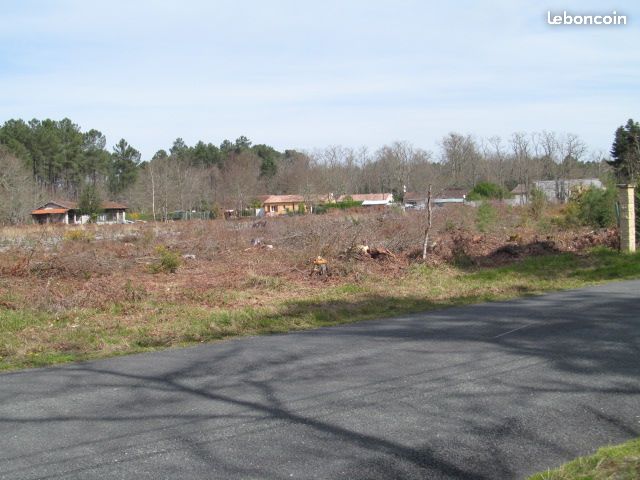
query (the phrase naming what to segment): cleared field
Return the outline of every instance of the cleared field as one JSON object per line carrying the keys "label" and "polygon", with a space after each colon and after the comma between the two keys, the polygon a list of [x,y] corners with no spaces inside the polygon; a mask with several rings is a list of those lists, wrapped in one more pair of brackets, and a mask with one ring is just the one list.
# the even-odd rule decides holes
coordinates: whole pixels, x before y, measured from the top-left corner
{"label": "cleared field", "polygon": [[[253,221],[198,221],[75,228],[31,227],[3,229],[0,258],[0,370],[34,366],[212,341],[232,336],[290,331],[358,320],[576,287],[607,280],[640,277],[640,256],[619,254],[609,248],[615,245],[615,232],[555,227],[552,216],[534,223],[519,209],[496,207],[495,219],[479,228],[475,208],[454,208],[436,212],[432,245],[426,263],[421,260],[422,217],[418,214],[357,212],[272,219],[260,224]],[[328,261],[329,275],[312,275],[313,259],[320,255]],[[384,248],[393,254],[373,258],[361,253],[360,245]]]}

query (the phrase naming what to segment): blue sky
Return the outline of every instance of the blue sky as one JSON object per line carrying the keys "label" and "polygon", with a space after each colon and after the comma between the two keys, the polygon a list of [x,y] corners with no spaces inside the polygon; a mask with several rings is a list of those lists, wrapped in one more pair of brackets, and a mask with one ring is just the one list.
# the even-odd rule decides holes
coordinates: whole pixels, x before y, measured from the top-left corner
{"label": "blue sky", "polygon": [[[419,147],[435,151],[441,137],[452,130],[480,137],[546,129],[579,134],[592,149],[608,151],[615,128],[631,117],[640,118],[640,4],[636,2],[545,2],[492,1],[478,2],[286,0],[258,1],[35,1],[5,0],[0,3],[0,123],[10,118],[70,118],[84,129],[97,128],[107,135],[110,146],[123,136],[147,158],[180,136],[190,145],[201,139],[216,143],[242,135],[277,148],[315,149],[331,145],[377,148],[394,140],[407,140]],[[603,27],[548,26],[546,11],[580,14],[617,12],[628,16],[628,25]]]}

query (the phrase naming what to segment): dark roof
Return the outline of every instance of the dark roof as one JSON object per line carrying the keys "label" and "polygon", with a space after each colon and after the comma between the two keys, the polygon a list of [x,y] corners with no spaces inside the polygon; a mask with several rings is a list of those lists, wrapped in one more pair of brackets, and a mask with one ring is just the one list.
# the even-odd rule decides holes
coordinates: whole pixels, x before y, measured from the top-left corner
{"label": "dark roof", "polygon": [[464,189],[457,189],[453,188],[451,189],[446,189],[439,193],[436,192],[435,198],[465,198],[468,192]]}
{"label": "dark roof", "polygon": [[101,208],[106,210],[113,209],[128,209],[128,206],[116,202],[106,201],[107,202],[102,202],[101,207]]}
{"label": "dark roof", "polygon": [[68,209],[74,209],[78,208],[78,206],[77,202],[70,201],[64,200],[53,200],[49,202],[46,203],[48,204],[50,203],[58,205],[61,207]]}
{"label": "dark roof", "polygon": [[417,201],[415,202],[421,201],[425,201],[427,196],[426,192],[406,192],[404,195],[404,201]]}

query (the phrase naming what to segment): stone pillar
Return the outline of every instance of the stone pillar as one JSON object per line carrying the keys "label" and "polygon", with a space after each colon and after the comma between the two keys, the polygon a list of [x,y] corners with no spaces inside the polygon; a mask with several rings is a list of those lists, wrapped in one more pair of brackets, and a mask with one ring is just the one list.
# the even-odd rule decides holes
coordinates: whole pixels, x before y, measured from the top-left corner
{"label": "stone pillar", "polygon": [[620,248],[622,252],[635,252],[636,248],[635,230],[635,194],[633,185],[623,184],[618,186],[618,200],[620,208],[620,223],[619,227],[620,241]]}

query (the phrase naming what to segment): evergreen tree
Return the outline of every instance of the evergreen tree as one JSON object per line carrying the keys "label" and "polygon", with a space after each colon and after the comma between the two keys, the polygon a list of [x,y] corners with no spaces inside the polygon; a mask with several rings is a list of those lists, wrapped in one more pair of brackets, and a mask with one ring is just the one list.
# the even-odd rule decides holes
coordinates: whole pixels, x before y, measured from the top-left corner
{"label": "evergreen tree", "polygon": [[281,155],[276,149],[264,144],[260,144],[252,146],[251,150],[261,158],[260,175],[262,177],[271,178],[277,173],[278,161]]}
{"label": "evergreen tree", "polygon": [[30,147],[32,136],[32,132],[28,124],[24,120],[18,119],[19,120],[10,119],[0,129],[0,143],[6,146],[8,150],[16,157],[24,160],[33,173],[35,179],[37,172],[37,165],[34,163]]}
{"label": "evergreen tree", "polygon": [[189,156],[190,150],[182,138],[179,137],[174,141],[173,145],[170,149],[170,154],[173,158],[178,160],[182,162],[186,162],[189,160]]}
{"label": "evergreen tree", "polygon": [[238,137],[235,142],[235,147],[236,153],[240,153],[244,150],[246,150],[250,148],[252,143],[246,136],[242,135],[242,136]]}
{"label": "evergreen tree", "polygon": [[80,195],[78,206],[81,214],[90,216],[91,220],[95,220],[98,214],[102,212],[102,202],[97,188],[91,184],[87,184],[83,189]]}
{"label": "evergreen tree", "polygon": [[160,149],[153,155],[152,160],[165,159],[168,157],[166,150],[162,149]]}
{"label": "evergreen tree", "polygon": [[108,185],[110,193],[115,196],[119,195],[136,181],[141,155],[136,149],[131,146],[122,138],[113,148],[111,170]]}
{"label": "evergreen tree", "polygon": [[67,118],[56,123],[57,132],[59,140],[59,150],[57,153],[56,163],[59,167],[59,185],[75,195],[78,191],[82,182],[83,168],[83,154],[82,149],[84,139],[79,127]]}
{"label": "evergreen tree", "polygon": [[195,165],[209,166],[214,165],[221,165],[222,161],[221,157],[221,153],[217,146],[216,146],[211,143],[206,144],[200,140],[192,149],[192,160]]}
{"label": "evergreen tree", "polygon": [[95,187],[99,180],[108,174],[111,158],[109,154],[105,151],[106,139],[104,135],[97,130],[93,129],[83,134],[83,143],[82,148],[83,154],[82,171],[87,180]]}
{"label": "evergreen tree", "polygon": [[219,148],[223,156],[223,160],[227,158],[229,154],[235,150],[235,146],[232,142],[227,139],[225,139],[221,144]]}
{"label": "evergreen tree", "polygon": [[629,119],[625,125],[618,128],[615,133],[615,137],[611,152],[612,160],[608,162],[614,168],[619,179],[623,181],[635,182],[639,179],[640,173],[640,124]]}

